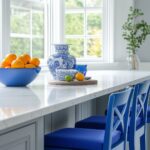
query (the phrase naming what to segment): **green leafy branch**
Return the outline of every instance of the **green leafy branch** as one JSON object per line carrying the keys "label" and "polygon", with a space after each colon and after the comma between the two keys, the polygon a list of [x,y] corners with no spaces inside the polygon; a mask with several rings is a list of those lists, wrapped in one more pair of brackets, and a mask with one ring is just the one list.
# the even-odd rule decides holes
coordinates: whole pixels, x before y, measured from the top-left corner
{"label": "green leafy branch", "polygon": [[144,13],[139,9],[135,9],[132,7],[130,7],[130,13],[128,15],[127,21],[125,22],[123,26],[122,25],[123,34],[122,34],[124,38],[127,42],[127,49],[129,54],[136,54],[138,48],[142,47],[141,46],[144,42],[148,34],[149,36],[150,32],[150,25],[149,25],[143,20],[138,20],[139,18],[140,17],[144,15]]}

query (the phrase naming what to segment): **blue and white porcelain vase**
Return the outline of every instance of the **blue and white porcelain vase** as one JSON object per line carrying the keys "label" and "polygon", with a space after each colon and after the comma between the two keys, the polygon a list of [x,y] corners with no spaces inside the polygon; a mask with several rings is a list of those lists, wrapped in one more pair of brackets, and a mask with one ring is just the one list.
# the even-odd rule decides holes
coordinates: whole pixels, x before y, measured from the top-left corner
{"label": "blue and white porcelain vase", "polygon": [[49,69],[55,80],[56,78],[56,69],[74,69],[76,64],[76,58],[73,56],[69,54],[69,45],[67,44],[56,44],[54,45],[55,47],[56,54],[52,55],[48,60],[47,62],[48,64]]}

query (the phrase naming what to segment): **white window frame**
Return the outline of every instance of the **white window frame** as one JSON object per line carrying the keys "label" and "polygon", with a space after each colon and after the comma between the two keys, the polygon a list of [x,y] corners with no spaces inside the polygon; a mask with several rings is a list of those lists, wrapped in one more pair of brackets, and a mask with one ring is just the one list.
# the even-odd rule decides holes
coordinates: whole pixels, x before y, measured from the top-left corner
{"label": "white window frame", "polygon": [[[104,2],[103,12],[105,12],[103,16],[105,19],[103,22],[103,40],[105,41],[103,46],[103,50],[105,51],[103,55],[103,60],[98,58],[96,59],[77,59],[77,62],[80,63],[94,64],[101,63],[113,63],[114,61],[114,20],[114,1],[112,0],[104,0],[103,4]],[[65,11],[64,0],[49,0],[50,2],[49,8],[48,8],[50,12],[50,16],[48,16],[49,24],[48,26],[50,27],[49,30],[49,41],[48,56],[49,56],[55,53],[54,49],[53,44],[60,43],[64,43],[64,27]]]}
{"label": "white window frame", "polygon": [[0,59],[2,60],[5,55],[9,52],[10,46],[10,36],[9,38],[10,32],[10,18],[9,20],[10,12],[10,0],[0,0],[0,20],[1,18],[0,23],[0,34],[1,32],[0,37]]}
{"label": "white window frame", "polygon": [[[103,0],[102,12],[103,16],[102,15],[103,19],[102,26],[103,31],[102,35],[103,43],[103,51],[102,49],[103,56],[99,58],[79,58],[76,60],[80,63],[109,63],[114,61],[113,46],[114,48],[113,41],[114,43],[113,38],[113,29],[114,11],[114,2],[111,0]],[[93,11],[96,12],[99,7],[95,7],[95,8],[85,8],[77,9],[73,9],[73,12],[72,9],[68,9],[68,11],[76,13],[77,12],[82,12],[83,14],[83,9],[85,13],[86,9],[88,9],[89,11]],[[86,25],[87,21],[86,14],[83,15],[85,15],[84,18],[85,18],[84,21],[85,26],[88,26]],[[85,35],[87,31],[85,28],[84,31],[84,35]],[[87,47],[86,42],[84,46],[86,49]],[[64,16],[61,17],[64,19]],[[97,38],[97,35],[94,36]],[[65,9],[64,7],[63,5],[63,9]],[[69,37],[73,37],[72,35]],[[100,12],[99,10],[98,12]],[[65,10],[64,11],[65,13]],[[64,24],[64,21],[63,22]],[[89,36],[90,38],[90,35]],[[65,36],[64,37],[65,39]]]}
{"label": "white window frame", "polygon": [[[88,13],[99,13],[103,14],[103,7],[104,6],[100,6],[98,7],[87,7],[79,8],[67,9],[63,10],[65,11],[65,14],[70,14],[68,13],[75,14],[83,14],[84,16],[84,21],[83,19],[84,25],[84,29],[83,33],[84,31],[83,35],[64,35],[64,37],[65,39],[70,38],[83,38],[84,40],[84,54],[85,58],[78,58],[78,61],[92,61],[90,62],[97,61],[103,61],[104,57],[103,57],[104,55],[101,57],[100,58],[94,57],[93,58],[91,57],[88,58],[87,52],[86,48],[87,50],[87,39],[94,38],[102,37],[103,40],[103,33],[95,35],[88,35],[87,32],[87,17]],[[87,0],[84,0],[84,3],[86,3],[85,1]],[[102,27],[103,29],[103,25],[102,23]],[[102,14],[102,19],[103,17],[103,16]],[[100,9],[102,10],[99,10]]]}
{"label": "white window frame", "polygon": [[[47,0],[47,5],[45,11],[46,15],[45,16],[45,31],[44,41],[45,51],[44,55],[46,59],[42,60],[42,64],[46,64],[47,58],[54,53],[54,51],[53,44],[60,43],[64,43],[64,25],[64,1],[62,0]],[[80,63],[108,63],[113,62],[114,55],[113,51],[114,47],[113,42],[114,44],[114,36],[113,32],[114,26],[113,27],[114,13],[114,1],[112,0],[104,0],[105,5],[104,3],[103,11],[105,12],[103,18],[105,18],[103,26],[104,33],[102,34],[104,35],[103,40],[108,42],[104,42],[103,48],[104,50],[103,56],[103,60],[98,59],[90,60],[89,59],[77,60],[79,64]],[[10,0],[0,0],[0,5],[1,11],[0,16],[2,20],[0,24],[0,30],[2,34],[0,36],[0,50],[1,54],[0,56],[1,60],[8,52],[9,54],[10,46]]]}

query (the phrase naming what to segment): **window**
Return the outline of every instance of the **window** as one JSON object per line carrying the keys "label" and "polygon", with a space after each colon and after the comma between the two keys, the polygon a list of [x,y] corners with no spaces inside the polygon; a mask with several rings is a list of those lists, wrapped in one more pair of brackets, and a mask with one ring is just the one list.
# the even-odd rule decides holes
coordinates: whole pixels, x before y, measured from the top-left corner
{"label": "window", "polygon": [[103,56],[103,0],[65,0],[65,27],[64,31],[65,35],[65,42],[69,44],[71,44],[70,47],[70,53],[76,57],[78,58],[82,58],[90,60],[91,59],[96,59],[98,58],[102,60]]}
{"label": "window", "polygon": [[[6,0],[0,0],[0,2],[3,2],[2,11],[3,12],[2,17],[2,38],[0,46],[2,51],[1,53],[3,58],[9,52],[15,53],[19,55],[23,53],[30,53],[32,57],[37,57],[41,58],[45,64],[48,57],[49,56],[54,53],[54,49],[53,44],[58,43],[64,42],[70,44],[70,53],[76,57],[78,61],[96,61],[105,62],[109,60],[110,52],[113,46],[111,39],[113,39],[113,35],[111,35],[112,25],[113,21],[110,19],[113,19],[112,4],[112,0]],[[10,12],[6,11],[10,9]]]}
{"label": "window", "polygon": [[28,53],[32,55],[34,57],[44,58],[44,5],[44,0],[36,0],[38,1],[30,0],[11,0],[11,7],[10,26],[10,33],[11,31],[10,38],[10,51],[19,55],[23,53]]}

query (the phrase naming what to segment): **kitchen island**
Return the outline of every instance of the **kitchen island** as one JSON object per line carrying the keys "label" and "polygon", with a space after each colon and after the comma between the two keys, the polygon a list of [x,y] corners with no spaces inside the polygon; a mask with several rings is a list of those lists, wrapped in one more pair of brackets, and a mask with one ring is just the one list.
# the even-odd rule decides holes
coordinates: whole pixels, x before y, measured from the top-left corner
{"label": "kitchen island", "polygon": [[[0,84],[0,150],[43,150],[44,134],[49,131],[57,129],[61,127],[69,126],[73,126],[76,121],[92,114],[91,106],[95,111],[97,104],[93,107],[93,103],[95,99],[119,90],[131,85],[134,85],[143,81],[150,79],[150,71],[109,71],[94,71],[88,72],[88,76],[92,76],[93,79],[98,79],[98,85],[74,86],[56,86],[48,84],[51,79],[49,72],[44,72],[40,74],[36,80],[27,87],[6,87]],[[63,112],[64,111],[66,117],[64,117]],[[105,106],[100,106],[99,108]]]}

